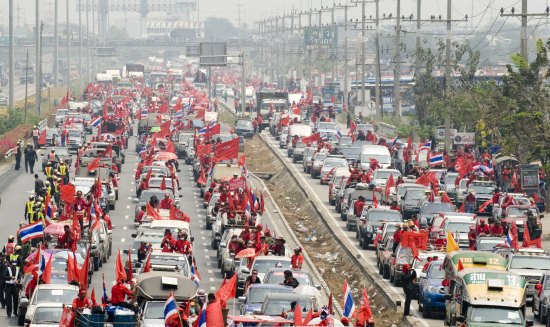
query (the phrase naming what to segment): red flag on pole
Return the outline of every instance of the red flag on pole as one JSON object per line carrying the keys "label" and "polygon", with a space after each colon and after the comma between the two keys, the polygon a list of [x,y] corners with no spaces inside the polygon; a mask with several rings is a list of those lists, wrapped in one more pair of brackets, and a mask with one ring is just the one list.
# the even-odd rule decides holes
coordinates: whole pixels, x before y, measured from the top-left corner
{"label": "red flag on pole", "polygon": [[132,280],[133,278],[132,258],[131,255],[131,249],[129,249],[128,252],[128,280]]}
{"label": "red flag on pole", "polygon": [[372,322],[373,320],[373,316],[370,305],[370,301],[367,292],[366,288],[364,288],[362,294],[361,302],[361,306],[359,308],[357,316],[356,326],[364,326],[368,323]]}
{"label": "red flag on pole", "polygon": [[389,199],[391,188],[395,186],[395,182],[392,174],[390,174],[390,176],[387,181],[385,188],[385,193],[386,199]]}
{"label": "red flag on pole", "polygon": [[231,140],[217,145],[215,151],[215,157],[218,161],[225,160],[230,160],[238,158],[239,144],[239,138],[235,138]]}
{"label": "red flag on pole", "polygon": [[75,186],[70,184],[66,185],[64,185],[60,187],[60,191],[61,195],[60,198],[66,203],[70,204],[74,202],[75,190]]}
{"label": "red flag on pole", "polygon": [[146,213],[149,219],[153,220],[157,220],[162,219],[160,215],[155,208],[153,208],[147,201],[146,208]]}
{"label": "red flag on pole", "polygon": [[163,176],[162,179],[160,186],[161,191],[162,190],[166,190],[166,183],[165,176]]}
{"label": "red flag on pole", "polygon": [[97,157],[90,162],[87,167],[88,172],[90,172],[98,169],[100,165],[100,157]]}
{"label": "red flag on pole", "polygon": [[38,144],[41,145],[45,145],[46,143],[46,130],[44,129],[41,133],[38,139]]}
{"label": "red flag on pole", "polygon": [[120,249],[119,248],[117,256],[115,268],[116,278],[117,281],[123,279],[125,282],[127,279],[127,277],[122,260]]}
{"label": "red flag on pole", "polygon": [[527,225],[528,224],[524,224],[524,231],[523,242],[522,247],[531,247],[542,248],[542,237],[539,237],[535,239],[532,239],[530,233],[529,229]]}
{"label": "red flag on pole", "polygon": [[294,314],[294,325],[297,326],[303,326],[302,317],[301,307],[299,303],[297,303],[295,307]]}

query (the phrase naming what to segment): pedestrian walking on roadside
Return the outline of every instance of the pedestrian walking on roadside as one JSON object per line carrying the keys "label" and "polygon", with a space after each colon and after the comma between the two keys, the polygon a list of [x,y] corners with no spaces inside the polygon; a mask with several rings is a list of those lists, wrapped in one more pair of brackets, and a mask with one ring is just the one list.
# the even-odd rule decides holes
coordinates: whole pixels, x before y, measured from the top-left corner
{"label": "pedestrian walking on roadside", "polygon": [[36,161],[38,161],[37,153],[36,152],[31,144],[27,144],[27,146],[24,152],[25,167],[25,171],[28,173],[30,169],[30,174],[34,174],[34,166]]}
{"label": "pedestrian walking on roadside", "polygon": [[16,161],[15,166],[15,170],[19,170],[21,165],[22,150],[21,145],[21,141],[18,141],[15,152],[15,159]]}
{"label": "pedestrian walking on roadside", "polygon": [[405,294],[404,312],[404,316],[410,316],[410,307],[412,299],[414,295],[414,281],[416,278],[416,274],[415,270],[411,268],[409,264],[403,264],[402,270],[404,274],[402,282],[402,287]]}

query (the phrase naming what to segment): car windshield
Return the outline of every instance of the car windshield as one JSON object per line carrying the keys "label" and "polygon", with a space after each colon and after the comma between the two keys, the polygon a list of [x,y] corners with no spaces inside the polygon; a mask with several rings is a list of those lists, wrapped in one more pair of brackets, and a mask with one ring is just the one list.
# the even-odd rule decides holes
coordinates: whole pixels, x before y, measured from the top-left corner
{"label": "car windshield", "polygon": [[32,320],[32,325],[39,324],[50,324],[52,325],[57,324],[60,322],[63,309],[60,307],[38,307],[34,313]]}
{"label": "car windshield", "polygon": [[397,180],[398,177],[401,176],[401,175],[399,171],[381,171],[377,170],[374,174],[374,179],[382,179],[386,180],[390,178],[388,177],[391,175],[393,175],[394,180]]}
{"label": "car windshield", "polygon": [[455,182],[458,175],[454,174],[447,174],[444,179],[444,183],[447,185],[455,185]]}
{"label": "car windshield", "polygon": [[284,268],[290,268],[291,266],[291,262],[289,261],[277,260],[259,260],[254,262],[252,269],[256,270],[260,273],[266,273],[269,269],[274,268],[275,268],[277,264],[281,264],[283,269]]}
{"label": "car windshield", "polygon": [[164,319],[164,309],[165,303],[163,302],[148,302],[146,306],[146,309],[144,314],[144,318],[149,319]]}
{"label": "car windshield", "polygon": [[78,293],[75,289],[70,290],[64,289],[48,289],[42,288],[35,291],[33,300],[32,304],[49,303],[47,302],[54,303],[66,303],[64,304],[72,303],[73,299],[77,297]]}
{"label": "car windshield", "polygon": [[269,288],[257,287],[259,288],[251,288],[249,289],[248,298],[248,303],[263,303],[265,299],[265,298],[268,294],[281,293],[291,293],[293,289],[291,288],[277,288],[273,289]]}
{"label": "car windshield", "polygon": [[69,130],[68,133],[69,133],[69,137],[81,137],[81,135],[80,131],[76,130]]}
{"label": "car windshield", "polygon": [[510,269],[525,269],[546,270],[550,270],[550,257],[536,256],[512,256],[511,258]]}
{"label": "car windshield", "polygon": [[157,191],[149,190],[145,190],[147,191],[143,191],[140,196],[139,202],[144,203],[150,200],[150,198],[155,194],[159,201],[163,199],[164,197],[165,191],[161,190]]}
{"label": "car windshield", "polygon": [[477,250],[482,251],[491,251],[498,245],[504,245],[506,240],[502,239],[491,239],[487,240],[487,239],[480,238]]}
{"label": "car windshield", "polygon": [[431,202],[427,202],[429,203],[424,203],[424,204],[421,209],[422,214],[429,214],[445,212],[453,212],[453,208],[451,204],[447,203]]}
{"label": "car windshield", "polygon": [[494,323],[503,324],[519,324],[524,325],[523,320],[523,315],[520,309],[516,308],[496,307],[491,307],[487,306],[481,307],[474,306],[469,309],[468,315],[468,320],[472,322],[476,322],[486,324]]}
{"label": "car windshield", "polygon": [[507,216],[525,216],[526,212],[530,211],[534,213],[534,214],[538,214],[537,211],[537,209],[533,208],[525,208],[513,207],[509,207],[507,211]]}
{"label": "car windshield", "polygon": [[328,156],[325,154],[318,154],[315,156],[315,160],[317,161],[321,161],[326,160],[324,159]]}
{"label": "car windshield", "polygon": [[[277,271],[270,273],[267,277],[266,282],[263,284],[282,284],[284,280],[284,272],[282,271]],[[298,281],[300,285],[310,285],[310,286],[314,283],[312,283],[309,275],[305,273],[295,272],[293,272],[293,277]]]}
{"label": "car windshield", "polygon": [[479,185],[475,184],[471,184],[470,187],[476,194],[492,194],[495,188],[495,186],[493,185],[485,185],[481,184]]}
{"label": "car windshield", "polygon": [[442,269],[442,264],[432,264],[430,272],[430,278],[433,279],[443,279],[445,276],[445,271],[446,270]]}
{"label": "car windshield", "polygon": [[411,189],[406,191],[405,198],[408,200],[421,200],[425,198],[426,197],[425,193],[423,189]]}
{"label": "car windshield", "polygon": [[397,255],[398,258],[407,258],[412,257],[412,252],[410,248],[406,248],[402,247],[401,248]]}
{"label": "car windshield", "polygon": [[474,222],[470,223],[464,222],[449,222],[447,226],[447,231],[454,233],[458,232],[459,233],[468,233],[469,231],[470,226],[474,226],[475,225]]}
{"label": "car windshield", "polygon": [[346,167],[347,165],[347,161],[344,159],[334,159],[328,158],[324,160],[323,166],[328,167]]}
{"label": "car windshield", "polygon": [[398,212],[390,211],[370,211],[368,217],[369,222],[376,221],[383,221],[400,222],[402,221],[401,216]]}
{"label": "car windshield", "polygon": [[381,154],[379,155],[373,154],[363,154],[361,157],[361,162],[368,163],[370,163],[370,160],[373,159],[377,160],[380,164],[390,164],[390,161],[391,159],[389,155],[385,155]]}
{"label": "car windshield", "polygon": [[270,300],[267,304],[264,310],[263,314],[270,316],[279,316],[282,311],[287,312],[291,310],[291,303],[299,302],[298,303],[302,309],[302,315],[308,312],[311,306],[311,301],[307,301],[306,297],[297,301],[281,300]]}
{"label": "car windshield", "polygon": [[239,120],[236,122],[236,126],[237,128],[242,127],[252,127],[252,122],[249,120]]}
{"label": "car windshield", "polygon": [[334,123],[319,123],[318,125],[318,129],[328,129],[335,130],[336,128],[336,124]]}

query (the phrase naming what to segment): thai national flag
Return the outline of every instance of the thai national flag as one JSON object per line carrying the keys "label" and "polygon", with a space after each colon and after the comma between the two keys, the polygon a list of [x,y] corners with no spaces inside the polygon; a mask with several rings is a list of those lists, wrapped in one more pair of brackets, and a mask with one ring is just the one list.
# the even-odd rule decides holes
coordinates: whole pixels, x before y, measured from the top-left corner
{"label": "thai national flag", "polygon": [[339,141],[342,137],[342,134],[339,128],[338,127],[336,134],[336,136],[338,139]]}
{"label": "thai national flag", "polygon": [[425,143],[420,146],[420,149],[431,149],[432,143],[430,139],[429,141]]}
{"label": "thai national flag", "polygon": [[433,167],[434,166],[441,165],[445,163],[443,153],[436,153],[431,155],[430,154],[428,161],[429,165]]}
{"label": "thai national flag", "polygon": [[511,227],[510,229],[509,227],[508,232],[506,235],[506,242],[509,247],[513,247],[514,245],[514,237],[512,233],[511,232]]}
{"label": "thai national flag", "polygon": [[248,198],[245,206],[245,216],[247,220],[250,219],[251,215],[251,211],[250,202]]}
{"label": "thai national flag", "polygon": [[208,131],[207,130],[215,126],[216,124],[216,122],[215,121],[211,121],[209,124],[198,131],[198,134],[204,134]]}
{"label": "thai national flag", "polygon": [[178,308],[174,297],[171,293],[165,304],[164,311],[164,318],[165,324],[166,326],[170,326],[173,321],[175,320],[179,321]]}
{"label": "thai national flag", "polygon": [[17,232],[20,238],[22,243],[26,243],[26,242],[36,238],[42,238],[44,235],[44,227],[42,221],[37,221],[37,222],[27,225],[19,229]]}
{"label": "thai national flag", "polygon": [[142,118],[147,118],[148,116],[148,110],[146,107],[145,109],[141,109],[140,113]]}
{"label": "thai national flag", "polygon": [[183,117],[183,110],[181,110],[179,111],[174,113],[172,116],[173,119],[179,119]]}
{"label": "thai national flag", "polygon": [[46,262],[43,251],[40,251],[39,261],[37,265],[38,269],[37,270],[37,274],[38,278],[40,278],[46,269]]}
{"label": "thai national flag", "polygon": [[195,263],[193,259],[193,264],[191,267],[191,279],[195,282],[197,286],[201,286],[200,285],[201,278]]}
{"label": "thai national flag", "polygon": [[200,313],[196,320],[193,324],[193,327],[205,327],[207,326],[206,319],[206,303],[204,303]]}
{"label": "thai national flag", "polygon": [[247,178],[248,178],[249,174],[248,176],[248,171],[245,164],[244,166],[243,164],[241,175]]}
{"label": "thai national flag", "polygon": [[351,289],[348,284],[347,281],[344,281],[344,300],[343,311],[342,315],[348,318],[349,319],[354,316],[355,308],[356,310],[352,294]]}
{"label": "thai national flag", "polygon": [[255,211],[257,211],[258,210],[260,205],[259,204],[258,198],[256,197],[254,193],[251,194],[252,200],[252,204]]}
{"label": "thai national flag", "polygon": [[329,140],[329,136],[327,132],[320,132],[320,137],[322,141],[327,141]]}
{"label": "thai national flag", "polygon": [[97,127],[101,126],[102,119],[101,115],[100,117],[98,117],[94,119],[90,122],[90,125],[95,128],[99,128]]}

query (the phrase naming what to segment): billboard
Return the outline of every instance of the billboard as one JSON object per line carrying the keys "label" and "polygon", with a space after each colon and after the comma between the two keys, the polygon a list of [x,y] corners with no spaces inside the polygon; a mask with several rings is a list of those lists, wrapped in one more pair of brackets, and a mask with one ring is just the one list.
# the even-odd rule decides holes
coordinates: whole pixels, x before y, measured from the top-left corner
{"label": "billboard", "polygon": [[325,47],[329,48],[337,45],[337,26],[325,26],[321,27],[304,27],[304,44],[305,48],[312,48]]}
{"label": "billboard", "polygon": [[204,67],[213,66],[227,66],[227,42],[201,42],[200,45],[200,66]]}

